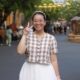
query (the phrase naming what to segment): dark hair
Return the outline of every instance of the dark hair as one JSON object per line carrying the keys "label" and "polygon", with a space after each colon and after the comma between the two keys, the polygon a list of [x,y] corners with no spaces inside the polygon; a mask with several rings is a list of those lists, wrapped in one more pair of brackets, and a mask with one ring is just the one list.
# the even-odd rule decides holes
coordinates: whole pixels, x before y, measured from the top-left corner
{"label": "dark hair", "polygon": [[45,20],[46,20],[46,16],[44,12],[40,11],[35,11],[32,16],[32,20],[33,20],[35,15],[38,14],[42,15],[44,19]]}

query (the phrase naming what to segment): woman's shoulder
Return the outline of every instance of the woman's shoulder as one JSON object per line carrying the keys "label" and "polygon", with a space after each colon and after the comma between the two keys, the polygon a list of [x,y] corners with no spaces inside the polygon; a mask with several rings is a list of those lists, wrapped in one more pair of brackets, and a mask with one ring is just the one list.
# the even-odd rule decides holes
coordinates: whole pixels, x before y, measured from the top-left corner
{"label": "woman's shoulder", "polygon": [[51,34],[47,33],[46,33],[49,38],[51,39],[55,39],[55,36]]}

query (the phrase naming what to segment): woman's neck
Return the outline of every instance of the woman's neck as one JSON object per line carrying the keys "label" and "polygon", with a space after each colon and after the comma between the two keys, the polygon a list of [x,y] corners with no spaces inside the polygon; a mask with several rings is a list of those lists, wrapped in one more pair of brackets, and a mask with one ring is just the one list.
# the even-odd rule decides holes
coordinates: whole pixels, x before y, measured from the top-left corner
{"label": "woman's neck", "polygon": [[41,36],[45,34],[45,32],[43,31],[35,31],[35,34],[39,36]]}

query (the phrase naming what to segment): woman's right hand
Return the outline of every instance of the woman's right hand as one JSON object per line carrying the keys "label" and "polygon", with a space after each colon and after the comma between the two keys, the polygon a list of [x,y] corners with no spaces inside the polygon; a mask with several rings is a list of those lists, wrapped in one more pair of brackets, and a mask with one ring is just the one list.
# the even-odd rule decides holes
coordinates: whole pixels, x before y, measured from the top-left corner
{"label": "woman's right hand", "polygon": [[30,30],[29,21],[27,25],[23,30],[23,35],[28,35],[28,34]]}
{"label": "woman's right hand", "polygon": [[30,30],[30,28],[29,27],[25,27],[23,31],[23,35],[28,35],[28,34]]}

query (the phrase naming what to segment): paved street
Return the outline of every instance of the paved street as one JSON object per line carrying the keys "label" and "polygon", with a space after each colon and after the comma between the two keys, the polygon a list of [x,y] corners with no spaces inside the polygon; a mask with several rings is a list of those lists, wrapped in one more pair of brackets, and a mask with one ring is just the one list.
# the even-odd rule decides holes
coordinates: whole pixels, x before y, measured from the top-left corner
{"label": "paved street", "polygon": [[[80,58],[80,44],[76,43],[74,43],[68,42],[67,37],[64,35],[56,35],[56,38],[58,42],[58,50],[59,50],[58,54],[59,66],[62,77],[62,80],[80,80],[80,62],[79,64]],[[17,54],[16,51],[16,47],[18,43],[17,42],[13,42],[12,46],[11,47],[5,46],[0,46],[0,80],[18,80],[18,77],[20,69],[25,59],[25,57]]]}
{"label": "paved street", "polygon": [[67,37],[63,36],[58,36],[56,37],[58,41],[58,50],[59,48],[58,56],[60,68],[61,73],[62,77],[63,80],[80,80],[80,62],[79,64],[80,58],[80,44],[76,43],[78,44],[74,43],[68,42]]}

